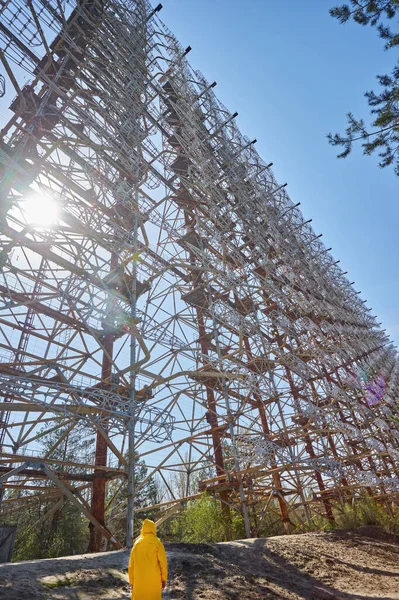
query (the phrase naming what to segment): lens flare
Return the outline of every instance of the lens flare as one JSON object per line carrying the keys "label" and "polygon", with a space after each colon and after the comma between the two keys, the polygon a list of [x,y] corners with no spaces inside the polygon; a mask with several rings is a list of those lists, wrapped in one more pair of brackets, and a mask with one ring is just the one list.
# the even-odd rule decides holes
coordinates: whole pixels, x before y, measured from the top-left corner
{"label": "lens flare", "polygon": [[59,207],[56,201],[50,196],[44,193],[38,193],[33,193],[24,199],[21,204],[21,208],[24,214],[26,220],[29,225],[48,227],[55,224],[59,215]]}

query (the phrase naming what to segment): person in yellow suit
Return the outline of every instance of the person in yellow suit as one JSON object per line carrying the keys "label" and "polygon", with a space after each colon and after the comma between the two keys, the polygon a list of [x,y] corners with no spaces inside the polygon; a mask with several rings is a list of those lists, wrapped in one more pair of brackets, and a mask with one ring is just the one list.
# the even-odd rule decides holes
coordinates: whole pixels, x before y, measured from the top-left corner
{"label": "person in yellow suit", "polygon": [[156,535],[156,526],[153,521],[146,519],[142,525],[141,534],[135,543],[131,551],[128,569],[129,582],[133,586],[132,593],[132,600],[161,600],[162,595],[162,591],[165,587],[168,576],[168,570],[166,554],[163,544]]}

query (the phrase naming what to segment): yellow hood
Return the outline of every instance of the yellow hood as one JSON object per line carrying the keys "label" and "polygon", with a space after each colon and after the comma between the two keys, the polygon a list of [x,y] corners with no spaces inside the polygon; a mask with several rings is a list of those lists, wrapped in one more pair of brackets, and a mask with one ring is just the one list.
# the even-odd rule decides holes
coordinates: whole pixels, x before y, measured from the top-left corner
{"label": "yellow hood", "polygon": [[146,519],[143,523],[141,531],[141,535],[145,535],[150,534],[156,535],[156,525],[152,520]]}

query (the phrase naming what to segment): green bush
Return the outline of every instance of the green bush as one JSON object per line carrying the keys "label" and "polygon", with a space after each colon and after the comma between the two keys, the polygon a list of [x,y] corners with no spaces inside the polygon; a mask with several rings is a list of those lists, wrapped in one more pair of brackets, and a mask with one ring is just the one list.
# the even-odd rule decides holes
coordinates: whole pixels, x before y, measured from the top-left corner
{"label": "green bush", "polygon": [[393,505],[390,510],[384,505],[368,496],[356,499],[352,499],[350,503],[345,503],[343,507],[335,511],[335,528],[356,529],[363,526],[378,526],[388,533],[399,534],[399,507]]}
{"label": "green bush", "polygon": [[311,520],[302,521],[296,520],[292,520],[293,524],[295,528],[295,533],[305,533],[317,531],[327,531],[332,530],[335,526],[335,524],[322,515],[317,514],[312,516]]}
{"label": "green bush", "polygon": [[225,540],[225,525],[224,525],[220,502],[205,494],[200,498],[188,503],[186,507],[178,517],[171,523],[170,529],[173,540],[191,543],[202,543],[219,542]]}
{"label": "green bush", "polygon": [[[221,507],[220,501],[204,493],[201,498],[188,502],[187,505],[174,520],[163,526],[160,531],[160,536],[171,541],[178,541],[190,543],[215,543],[227,540],[227,536],[228,524],[225,522]],[[231,510],[231,535],[233,539],[240,539],[245,538],[245,532],[244,521],[241,513],[235,510]]]}

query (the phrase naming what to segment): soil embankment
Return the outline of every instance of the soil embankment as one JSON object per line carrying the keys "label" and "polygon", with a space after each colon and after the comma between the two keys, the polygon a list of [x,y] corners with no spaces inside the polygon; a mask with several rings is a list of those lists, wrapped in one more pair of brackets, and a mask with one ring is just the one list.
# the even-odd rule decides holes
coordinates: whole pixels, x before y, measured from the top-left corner
{"label": "soil embankment", "polygon": [[[364,528],[356,532],[342,531],[297,535],[238,541],[220,544],[166,544],[171,575],[165,600],[252,600],[269,599],[292,600],[328,600],[399,599],[399,541],[391,536],[381,535],[376,528]],[[0,600],[130,600],[130,590],[126,574],[128,554],[125,550],[95,555],[87,555],[0,565]]]}

